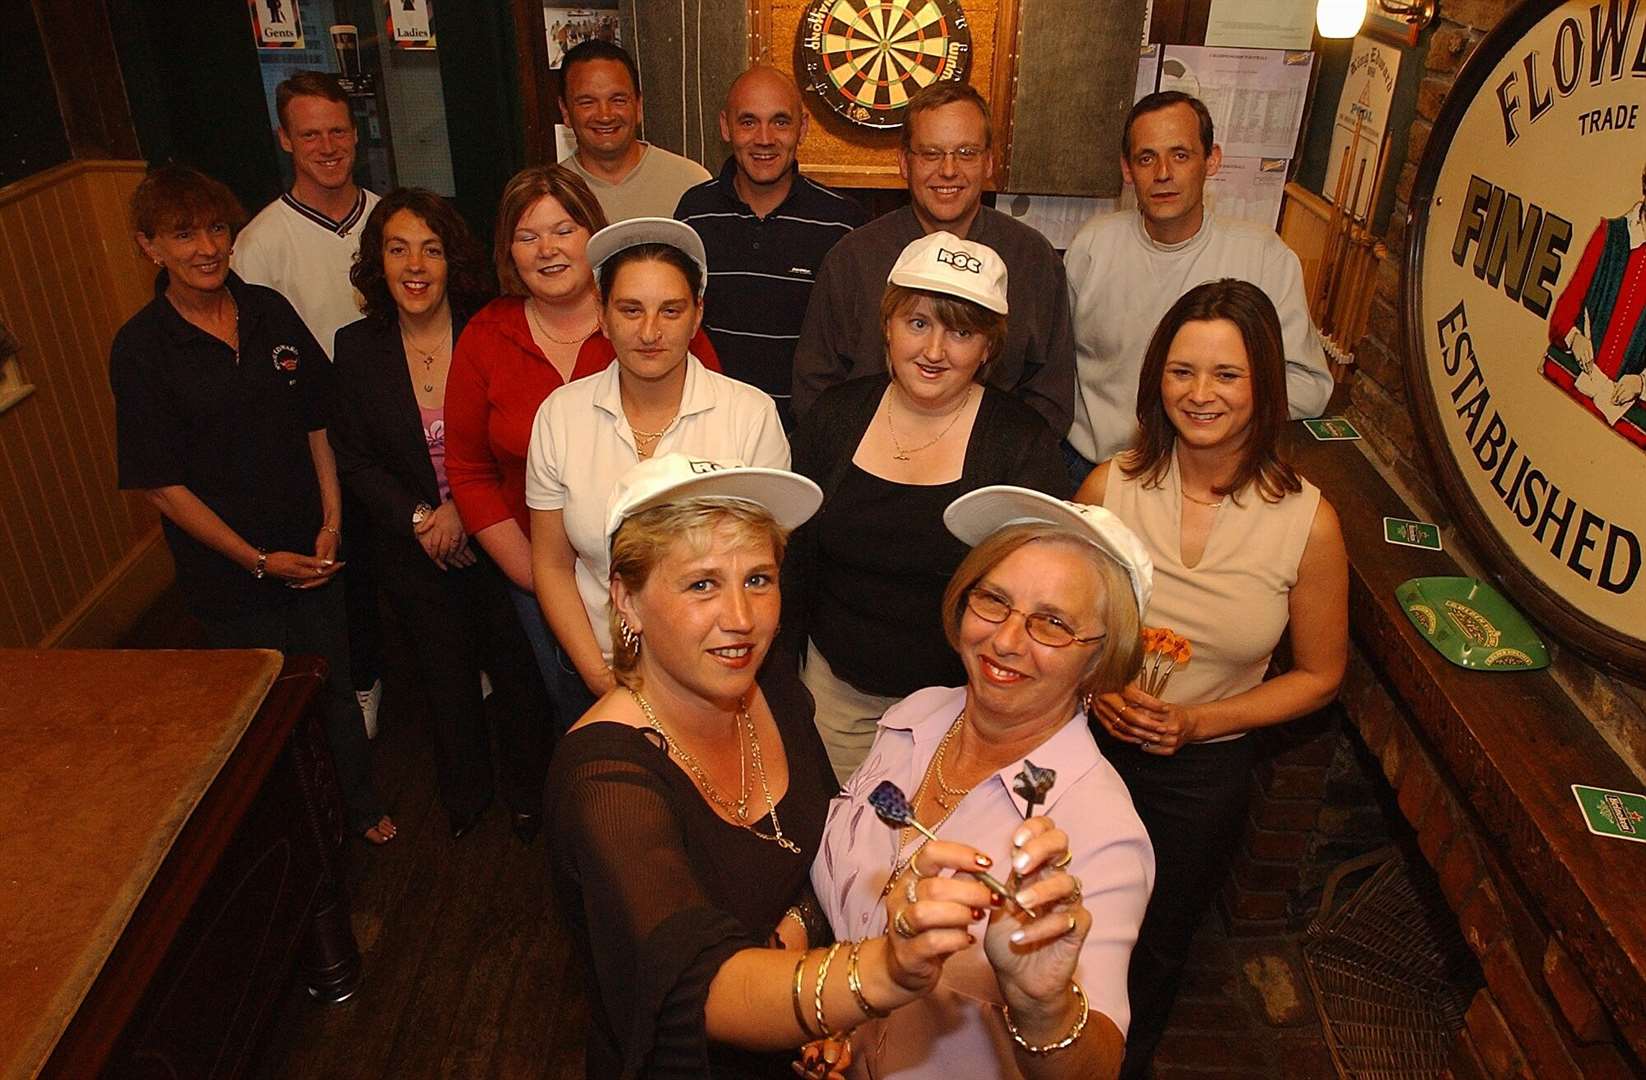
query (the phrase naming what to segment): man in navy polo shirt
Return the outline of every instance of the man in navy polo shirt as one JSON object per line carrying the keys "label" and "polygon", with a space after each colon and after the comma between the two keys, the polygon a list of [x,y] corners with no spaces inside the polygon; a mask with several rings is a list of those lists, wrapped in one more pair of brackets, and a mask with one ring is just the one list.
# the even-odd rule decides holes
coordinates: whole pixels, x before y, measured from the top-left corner
{"label": "man in navy polo shirt", "polygon": [[720,116],[721,136],[733,149],[718,176],[690,189],[681,197],[674,216],[692,226],[704,241],[710,269],[703,322],[727,374],[762,389],[774,398],[786,430],[793,426],[789,405],[794,351],[818,266],[835,243],[868,218],[856,202],[798,174],[796,153],[808,127],[798,89],[791,80],[769,67],[754,67],[735,80]]}

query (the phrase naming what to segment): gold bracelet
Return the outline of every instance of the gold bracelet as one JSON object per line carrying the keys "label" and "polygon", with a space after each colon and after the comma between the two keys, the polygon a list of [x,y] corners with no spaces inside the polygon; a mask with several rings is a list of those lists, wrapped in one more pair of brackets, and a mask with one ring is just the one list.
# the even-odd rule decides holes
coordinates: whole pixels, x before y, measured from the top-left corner
{"label": "gold bracelet", "polygon": [[809,955],[809,951],[803,951],[796,965],[792,989],[792,1001],[795,1018],[802,1033],[806,1040],[811,1040],[814,1036],[805,1018],[801,998],[803,982],[803,972],[805,963]]}
{"label": "gold bracelet", "polygon": [[828,1037],[829,1031],[825,1018],[823,1000],[825,982],[830,965],[841,944],[837,941],[829,947],[820,966],[814,988],[814,1010],[820,1037]]}
{"label": "gold bracelet", "polygon": [[335,536],[340,536],[340,531],[337,527],[325,525],[322,524],[321,531],[330,533]]}
{"label": "gold bracelet", "polygon": [[799,925],[803,932],[807,930],[804,916],[801,910],[798,906],[791,906],[784,913],[780,921],[779,925],[786,920],[793,920]]}
{"label": "gold bracelet", "polygon": [[860,953],[865,941],[859,940],[853,942],[848,956],[847,975],[847,985],[864,1017],[874,1019],[885,1018],[890,1015],[890,1011],[876,1008],[869,1003],[863,993],[859,965]]}
{"label": "gold bracelet", "polygon": [[1089,1005],[1086,995],[1078,982],[1071,981],[1071,988],[1080,1002],[1080,1014],[1069,1033],[1058,1042],[1041,1046],[1035,1046],[1028,1043],[1023,1037],[1012,1020],[1009,1010],[1005,1005],[1001,1006],[1003,1017],[1006,1025],[1013,1039],[1022,1050],[1032,1055],[1042,1056],[1067,1048],[1081,1037],[1089,1017]]}

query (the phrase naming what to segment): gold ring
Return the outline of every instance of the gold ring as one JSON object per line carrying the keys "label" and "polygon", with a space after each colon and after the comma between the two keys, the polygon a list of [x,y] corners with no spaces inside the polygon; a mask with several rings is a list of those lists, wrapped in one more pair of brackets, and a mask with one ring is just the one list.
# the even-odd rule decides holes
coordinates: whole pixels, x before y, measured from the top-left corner
{"label": "gold ring", "polygon": [[1071,895],[1068,897],[1067,902],[1074,905],[1079,905],[1083,898],[1083,886],[1081,881],[1078,876],[1072,876],[1073,888]]}
{"label": "gold ring", "polygon": [[909,872],[916,881],[935,875],[922,874],[919,870],[917,860],[921,850],[923,850],[924,844],[919,851],[918,849],[911,857],[907,865]]}
{"label": "gold ring", "polygon": [[914,877],[910,877],[907,881],[905,891],[905,895],[908,903],[912,904],[918,901],[917,890],[918,879]]}
{"label": "gold ring", "polygon": [[1068,866],[1072,861],[1072,852],[1066,850],[1058,859],[1053,860],[1051,867],[1058,869],[1062,869]]}
{"label": "gold ring", "polygon": [[907,919],[907,907],[899,911],[893,921],[893,927],[897,934],[906,939],[911,939],[917,936],[918,932],[910,924]]}
{"label": "gold ring", "polygon": [[1064,933],[1074,933],[1077,929],[1077,919],[1073,913],[1069,913],[1067,916],[1068,920],[1068,930]]}

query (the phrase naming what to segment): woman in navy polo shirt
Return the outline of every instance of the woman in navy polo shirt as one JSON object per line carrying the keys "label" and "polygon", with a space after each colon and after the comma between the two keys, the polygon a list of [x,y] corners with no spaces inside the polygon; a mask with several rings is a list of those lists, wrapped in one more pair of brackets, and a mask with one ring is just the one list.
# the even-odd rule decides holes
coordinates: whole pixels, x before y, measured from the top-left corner
{"label": "woman in navy polo shirt", "polygon": [[352,829],[373,844],[387,843],[397,832],[371,785],[365,728],[351,688],[341,586],[334,586],[341,525],[340,488],[325,429],[330,364],[288,301],[271,289],[244,283],[228,269],[233,234],[245,215],[226,186],[187,166],[165,165],[148,174],[131,199],[138,247],[159,267],[154,300],[119,329],[112,348],[111,379],[116,405],[119,487],[140,490],[159,511],[186,604],[204,626],[211,647],[270,649],[325,657],[330,669],[322,699],[327,732]]}

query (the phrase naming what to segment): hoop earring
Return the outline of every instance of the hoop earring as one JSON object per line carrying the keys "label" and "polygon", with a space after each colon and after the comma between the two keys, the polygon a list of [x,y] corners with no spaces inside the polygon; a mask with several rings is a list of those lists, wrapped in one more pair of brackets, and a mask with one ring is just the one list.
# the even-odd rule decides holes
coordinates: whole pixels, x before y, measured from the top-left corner
{"label": "hoop earring", "polygon": [[637,632],[627,623],[626,618],[619,616],[619,632],[622,643],[626,650],[638,656],[641,644],[641,634]]}

